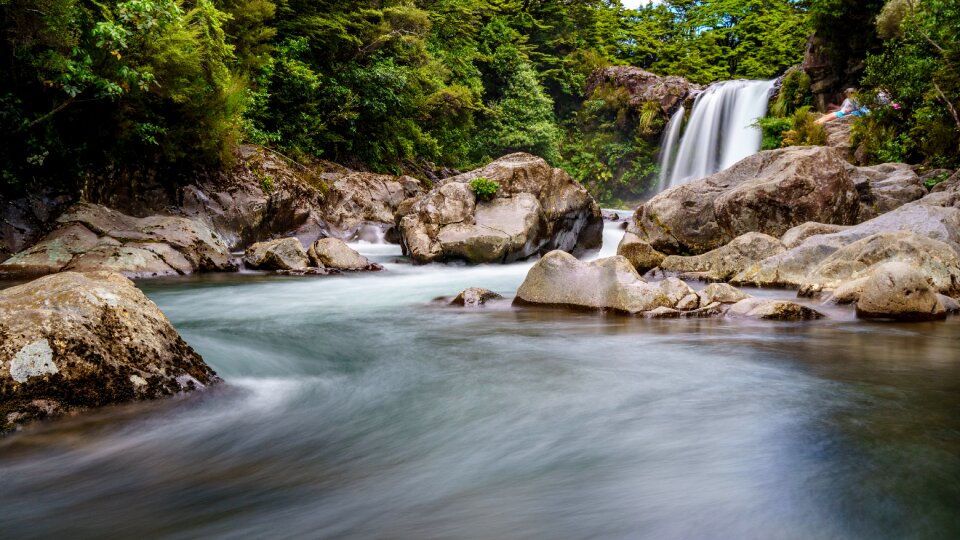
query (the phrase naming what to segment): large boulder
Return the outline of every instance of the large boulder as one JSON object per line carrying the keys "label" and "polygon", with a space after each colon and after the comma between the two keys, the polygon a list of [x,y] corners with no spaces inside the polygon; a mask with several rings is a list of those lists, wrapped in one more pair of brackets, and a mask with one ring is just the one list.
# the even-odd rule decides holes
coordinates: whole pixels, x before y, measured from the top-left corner
{"label": "large boulder", "polygon": [[244,261],[248,267],[261,270],[301,270],[307,268],[310,264],[310,259],[299,240],[295,238],[283,238],[254,244],[247,249],[244,255]]}
{"label": "large boulder", "polygon": [[[698,298],[693,290],[680,280],[673,278],[654,283],[644,281],[625,257],[617,256],[584,263],[564,251],[554,251],[547,254],[531,268],[516,295],[516,302],[520,304],[534,304],[596,310],[607,310],[624,313],[634,314],[662,307],[676,309],[682,304]],[[697,307],[698,301],[688,305],[692,309]]]}
{"label": "large boulder", "polygon": [[683,273],[682,278],[694,278],[710,281],[725,281],[757,262],[785,251],[785,247],[777,238],[761,233],[748,233],[736,238],[726,245],[701,255],[684,257],[674,255],[666,257],[659,266],[663,271]]}
{"label": "large boulder", "polygon": [[318,240],[312,244],[307,254],[315,266],[347,271],[378,270],[382,268],[354,250],[341,240],[336,238],[327,238]]}
{"label": "large boulder", "polygon": [[[487,262],[510,262],[557,249],[578,254],[600,247],[603,223],[599,207],[582,186],[563,171],[552,167],[543,159],[527,154],[519,153],[503,157],[480,169],[448,179],[418,200],[404,206],[400,227],[404,249],[416,263],[425,263],[455,259],[474,263]],[[497,182],[500,186],[492,200],[480,202],[469,186],[470,180],[484,178]]]}
{"label": "large boulder", "polygon": [[699,254],[715,249],[748,232],[760,232],[778,237],[793,227],[809,221],[845,225],[855,223],[859,207],[859,198],[842,159],[834,149],[823,147],[792,147],[783,149],[761,152],[745,159],[725,170],[706,178],[686,183],[663,192],[638,208],[629,230],[661,252],[668,254]]}
{"label": "large boulder", "polygon": [[899,320],[904,321],[920,321],[942,319],[946,317],[946,310],[938,295],[923,273],[911,265],[900,262],[889,262],[876,268],[863,284],[861,293],[856,305],[857,316],[862,318]]}
{"label": "large boulder", "polygon": [[[924,249],[925,240],[939,241],[937,249],[951,248],[944,253],[960,254],[960,193],[947,191],[928,195],[922,199],[907,204],[871,220],[834,233],[811,236],[798,245],[782,253],[757,262],[733,278],[732,282],[736,284],[762,286],[801,287],[823,262],[839,250],[866,238],[883,233],[913,233],[913,238],[920,238],[914,248],[905,248],[910,242],[904,243],[901,238],[887,246],[891,249],[882,250],[890,260],[894,249],[907,249],[908,254]],[[888,239],[899,238],[894,235],[882,237]]]}
{"label": "large boulder", "polygon": [[27,421],[76,410],[135,400],[152,399],[200,389],[220,379],[180,337],[161,311],[127,279],[115,273],[101,272],[86,274],[64,272],[0,291],[0,432]]}
{"label": "large boulder", "polygon": [[920,199],[927,195],[927,189],[923,186],[923,182],[910,165],[899,163],[888,163],[867,167],[857,167],[849,166],[848,171],[858,192],[860,200],[860,209],[858,215],[858,221],[863,222],[874,218],[906,204]]}
{"label": "large boulder", "polygon": [[922,275],[933,286],[935,291],[950,296],[960,297],[960,259],[955,251],[943,242],[908,232],[874,234],[841,248],[819,263],[805,278],[800,288],[803,295],[811,295],[826,290],[834,290],[847,283],[875,273],[877,268],[891,263],[906,264]]}
{"label": "large boulder", "polygon": [[223,240],[203,224],[182,217],[162,216],[135,218],[102,206],[79,202],[57,219],[59,227],[34,246],[17,254],[0,264],[0,272],[19,274],[45,274],[68,270],[84,271],[107,270],[119,272],[130,277],[140,277],[187,274],[203,271],[235,271],[237,266]]}

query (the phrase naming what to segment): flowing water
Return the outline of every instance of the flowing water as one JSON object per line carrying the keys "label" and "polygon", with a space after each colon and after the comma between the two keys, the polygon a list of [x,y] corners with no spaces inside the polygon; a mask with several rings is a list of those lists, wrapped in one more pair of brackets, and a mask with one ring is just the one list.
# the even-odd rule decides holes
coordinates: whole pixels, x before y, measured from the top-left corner
{"label": "flowing water", "polygon": [[671,119],[667,128],[662,147],[660,189],[664,190],[718,172],[759,151],[762,137],[760,129],[752,125],[766,114],[771,90],[776,81],[756,81],[736,80],[713,84],[696,98],[689,120],[681,136],[681,128],[685,111],[681,108]]}
{"label": "flowing water", "polygon": [[[0,440],[0,538],[95,538],[676,539],[960,538],[960,320],[907,326],[855,322],[847,310],[833,310],[830,320],[805,323],[687,320],[653,321],[627,317],[510,307],[509,302],[472,312],[433,301],[468,286],[483,286],[511,296],[531,265],[414,267],[393,262],[398,256],[393,246],[360,246],[387,266],[383,273],[314,278],[232,275],[142,282],[141,286],[164,310],[183,335],[226,380],[213,390],[163,402],[122,406],[35,426]],[[611,226],[606,253],[614,249],[619,230]]]}

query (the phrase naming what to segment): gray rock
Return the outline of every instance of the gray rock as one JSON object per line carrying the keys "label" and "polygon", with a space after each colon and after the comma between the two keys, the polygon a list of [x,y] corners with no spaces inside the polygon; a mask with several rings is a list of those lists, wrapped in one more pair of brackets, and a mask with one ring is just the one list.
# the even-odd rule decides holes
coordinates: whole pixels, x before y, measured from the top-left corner
{"label": "gray rock", "polygon": [[654,283],[645,282],[626,258],[619,256],[588,262],[582,262],[566,252],[552,251],[545,256],[532,267],[517,293],[516,302],[520,304],[539,304],[597,310],[606,310],[634,314],[662,307],[676,309],[680,302],[695,292],[680,280],[673,278]]}
{"label": "gray rock", "polygon": [[811,320],[823,318],[822,314],[808,307],[790,301],[755,298],[748,298],[733,304],[728,311],[728,315],[768,320],[790,321]]}
{"label": "gray rock", "polygon": [[316,241],[311,247],[308,253],[310,259],[317,267],[350,271],[373,270],[381,270],[380,266],[372,263],[366,258],[348,246],[342,240],[334,238],[324,238]]}
{"label": "gray rock", "polygon": [[946,317],[946,310],[935,290],[920,271],[908,264],[900,262],[890,262],[882,265],[875,269],[862,286],[862,291],[856,305],[857,316],[861,318],[878,319],[887,319],[901,321],[918,321],[942,319]]}
{"label": "gray rock", "polygon": [[295,238],[284,238],[254,244],[247,249],[244,256],[244,261],[250,268],[262,270],[298,270],[306,268],[310,265],[310,260],[299,240]]}
{"label": "gray rock", "polygon": [[809,221],[847,225],[855,222],[859,206],[858,196],[843,161],[834,149],[823,147],[792,147],[758,153],[715,175],[672,188],[656,196],[638,209],[629,230],[661,252],[668,254],[700,254],[720,247],[738,236],[751,232],[759,232],[779,237],[791,228]]}
{"label": "gray rock", "polygon": [[700,299],[700,305],[706,306],[714,303],[725,304],[733,304],[745,299],[750,298],[746,293],[728,284],[722,283],[711,283],[699,293]]}
{"label": "gray rock", "polygon": [[867,167],[858,167],[848,166],[848,171],[857,189],[860,200],[860,209],[858,215],[858,221],[863,222],[893,210],[907,203],[918,200],[927,195],[927,190],[923,185],[922,179],[917,175],[912,166],[901,163],[889,163]]}
{"label": "gray rock", "polygon": [[837,225],[812,222],[808,222],[801,225],[791,228],[780,238],[785,248],[790,249],[796,247],[812,236],[824,234],[830,234],[847,230],[848,226]]}
{"label": "gray rock", "polygon": [[115,273],[101,272],[86,274],[64,272],[0,291],[0,412],[0,431],[12,429],[17,424],[66,412],[134,400],[152,399],[198,389],[220,379],[180,337],[160,310],[127,279]]}
{"label": "gray rock", "polygon": [[733,240],[726,245],[701,255],[688,257],[676,256],[668,256],[661,263],[660,267],[665,271],[683,273],[683,277],[695,278],[710,281],[724,281],[765,259],[785,251],[784,247],[778,239],[762,233],[748,233]]}
{"label": "gray rock", "polygon": [[[446,180],[411,205],[404,201],[398,211],[403,215],[399,225],[405,250],[415,262],[420,263],[457,259],[469,262],[510,262],[557,249],[579,254],[599,247],[602,237],[603,221],[599,207],[584,189],[562,170],[553,168],[542,159],[528,154],[517,153],[503,157],[482,168]],[[469,185],[469,181],[482,177],[497,182],[500,187],[492,201],[478,202]]]}
{"label": "gray rock", "polygon": [[235,271],[237,267],[224,241],[203,224],[182,217],[158,216],[135,218],[102,206],[79,202],[56,220],[61,225],[36,245],[15,255],[0,265],[0,272],[20,274],[44,274],[66,270],[86,271],[107,270],[119,272],[130,277],[140,277],[185,274],[201,271]]}

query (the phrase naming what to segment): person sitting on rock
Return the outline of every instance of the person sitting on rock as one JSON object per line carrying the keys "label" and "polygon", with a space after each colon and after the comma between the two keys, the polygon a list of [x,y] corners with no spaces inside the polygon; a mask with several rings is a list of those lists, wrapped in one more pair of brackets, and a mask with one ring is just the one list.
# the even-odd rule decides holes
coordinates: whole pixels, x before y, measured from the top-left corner
{"label": "person sitting on rock", "polygon": [[815,122],[818,124],[824,124],[833,120],[841,118],[848,115],[861,116],[868,114],[869,110],[858,103],[855,97],[856,89],[852,88],[848,88],[844,93],[845,99],[839,109],[834,112],[830,112],[824,115]]}

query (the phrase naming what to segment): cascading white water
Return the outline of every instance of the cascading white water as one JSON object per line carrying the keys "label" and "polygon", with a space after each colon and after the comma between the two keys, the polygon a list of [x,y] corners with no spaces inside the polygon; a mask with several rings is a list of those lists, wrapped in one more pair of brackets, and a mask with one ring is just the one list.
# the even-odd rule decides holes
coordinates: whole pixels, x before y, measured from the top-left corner
{"label": "cascading white water", "polygon": [[660,177],[659,186],[661,191],[665,188],[664,181],[670,177],[674,163],[675,150],[680,138],[680,134],[686,110],[682,105],[678,110],[672,115],[666,127],[665,135],[662,141],[659,167],[660,165]]}
{"label": "cascading white water", "polygon": [[661,177],[659,185],[662,190],[718,172],[759,151],[761,143],[761,131],[753,125],[756,120],[765,115],[774,81],[758,81],[736,80],[713,84],[696,99],[689,122],[679,141],[679,148],[675,151],[682,122],[685,111],[681,108],[670,120],[661,156]]}

